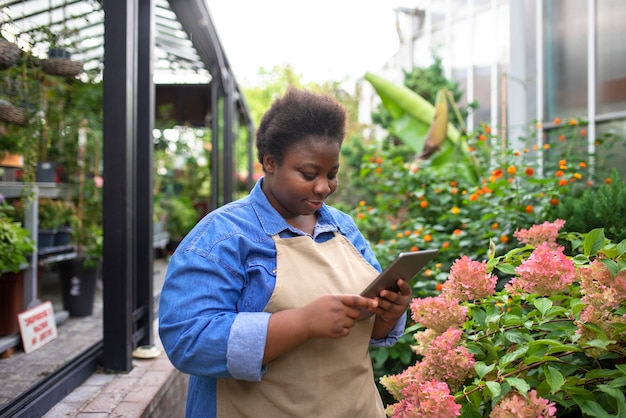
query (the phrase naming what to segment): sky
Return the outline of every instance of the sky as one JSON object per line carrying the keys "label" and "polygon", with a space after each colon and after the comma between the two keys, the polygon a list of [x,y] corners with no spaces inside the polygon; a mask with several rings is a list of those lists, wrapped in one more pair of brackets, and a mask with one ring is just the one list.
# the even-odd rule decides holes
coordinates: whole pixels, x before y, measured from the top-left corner
{"label": "sky", "polygon": [[270,69],[276,65],[290,64],[296,74],[301,74],[305,82],[344,81],[356,81],[368,71],[377,72],[397,51],[399,43],[396,27],[396,14],[394,9],[399,6],[410,7],[416,1],[386,0],[318,0],[314,1],[280,0],[206,0],[214,24],[230,65],[239,84],[253,87],[259,68]]}

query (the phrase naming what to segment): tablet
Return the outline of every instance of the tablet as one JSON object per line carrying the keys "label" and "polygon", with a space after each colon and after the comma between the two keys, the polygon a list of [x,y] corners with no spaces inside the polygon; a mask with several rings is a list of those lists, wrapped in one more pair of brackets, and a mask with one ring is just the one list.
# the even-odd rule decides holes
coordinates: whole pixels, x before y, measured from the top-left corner
{"label": "tablet", "polygon": [[386,289],[397,291],[398,289],[396,282],[400,277],[408,282],[415,277],[424,266],[438,254],[438,249],[425,250],[410,252],[402,252],[397,257],[366,289],[361,292],[361,295],[372,298],[378,296],[381,290]]}

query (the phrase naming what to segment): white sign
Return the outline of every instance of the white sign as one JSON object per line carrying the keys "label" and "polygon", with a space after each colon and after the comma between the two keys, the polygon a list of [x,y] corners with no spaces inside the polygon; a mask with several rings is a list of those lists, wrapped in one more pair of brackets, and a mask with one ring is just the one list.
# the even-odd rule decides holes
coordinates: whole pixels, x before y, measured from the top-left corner
{"label": "white sign", "polygon": [[56,338],[58,334],[52,305],[50,301],[46,301],[33,308],[18,314],[18,318],[23,346],[25,353],[29,353],[39,348],[48,342]]}

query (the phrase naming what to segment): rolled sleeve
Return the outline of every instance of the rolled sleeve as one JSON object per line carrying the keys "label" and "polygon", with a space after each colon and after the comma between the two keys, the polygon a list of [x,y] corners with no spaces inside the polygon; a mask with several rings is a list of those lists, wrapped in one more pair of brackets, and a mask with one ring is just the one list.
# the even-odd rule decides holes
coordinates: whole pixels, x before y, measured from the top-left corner
{"label": "rolled sleeve", "polygon": [[269,319],[272,314],[264,312],[258,312],[252,313],[242,312],[237,315],[232,325],[228,341],[227,354],[227,367],[229,372],[233,378],[250,381],[260,381],[262,376],[266,372],[266,367],[262,363],[265,349]]}
{"label": "rolled sleeve", "polygon": [[406,323],[407,313],[405,312],[395,325],[394,327],[386,337],[381,339],[370,339],[370,346],[375,347],[387,347],[392,345],[396,343],[399,338],[403,335],[406,327]]}

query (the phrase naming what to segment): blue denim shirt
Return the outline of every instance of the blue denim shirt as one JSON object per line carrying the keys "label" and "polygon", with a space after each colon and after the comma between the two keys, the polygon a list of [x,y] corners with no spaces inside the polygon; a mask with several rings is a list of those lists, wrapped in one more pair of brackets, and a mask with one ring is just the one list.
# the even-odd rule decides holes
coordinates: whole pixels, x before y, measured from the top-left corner
{"label": "blue denim shirt", "polygon": [[[182,241],[170,260],[161,294],[159,312],[159,334],[168,357],[176,368],[190,375],[187,405],[188,416],[198,416],[193,411],[202,411],[201,416],[212,416],[215,412],[216,378],[229,377],[250,381],[260,381],[266,369],[262,363],[270,314],[263,311],[274,290],[276,275],[276,249],[272,236],[278,234],[281,238],[308,235],[298,229],[290,226],[268,201],[261,189],[262,178],[248,196],[219,208],[205,216]],[[313,237],[318,242],[327,241],[337,231],[345,236],[375,269],[382,270],[373,252],[350,216],[325,204],[320,210]],[[406,321],[406,313],[386,339],[370,341],[373,346],[388,346],[394,344],[403,333]]]}

